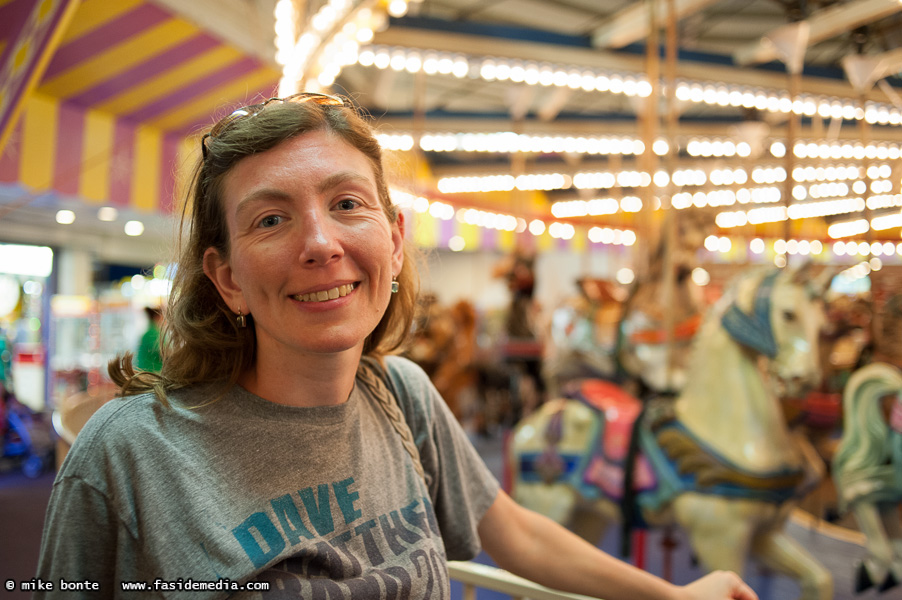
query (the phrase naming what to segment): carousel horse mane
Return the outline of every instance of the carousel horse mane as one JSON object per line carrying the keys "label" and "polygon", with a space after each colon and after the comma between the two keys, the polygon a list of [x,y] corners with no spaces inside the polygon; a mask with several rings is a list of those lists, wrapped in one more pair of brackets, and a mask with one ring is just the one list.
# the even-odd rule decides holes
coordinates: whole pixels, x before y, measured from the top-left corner
{"label": "carousel horse mane", "polygon": [[849,501],[867,491],[861,487],[869,487],[868,481],[874,481],[874,471],[884,469],[893,447],[887,443],[890,431],[885,418],[881,401],[885,396],[902,393],[902,370],[885,363],[872,363],[855,371],[847,382],[843,396],[844,423],[842,440],[833,459],[833,468],[841,493],[841,503],[844,507]]}

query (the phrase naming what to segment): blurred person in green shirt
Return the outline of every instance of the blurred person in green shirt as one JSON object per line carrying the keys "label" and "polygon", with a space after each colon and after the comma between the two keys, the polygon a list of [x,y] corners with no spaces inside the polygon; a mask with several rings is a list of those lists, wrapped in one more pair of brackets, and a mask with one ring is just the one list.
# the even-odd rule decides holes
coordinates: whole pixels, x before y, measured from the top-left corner
{"label": "blurred person in green shirt", "polygon": [[162,365],[161,352],[160,329],[162,318],[162,313],[160,309],[148,306],[145,309],[149,322],[147,329],[141,338],[138,350],[135,359],[135,365],[138,369],[155,372],[159,372]]}

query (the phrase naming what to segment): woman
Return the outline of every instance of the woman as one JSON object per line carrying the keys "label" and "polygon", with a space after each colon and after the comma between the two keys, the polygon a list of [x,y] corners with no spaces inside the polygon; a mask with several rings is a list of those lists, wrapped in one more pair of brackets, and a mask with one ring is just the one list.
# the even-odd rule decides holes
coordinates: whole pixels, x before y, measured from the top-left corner
{"label": "woman", "polygon": [[183,218],[183,240],[167,316],[167,344],[161,374],[135,373],[127,359],[111,365],[110,373],[128,398],[107,403],[80,434],[57,478],[47,517],[38,576],[47,581],[96,581],[106,596],[125,596],[125,582],[138,582],[162,596],[178,597],[208,581],[227,589],[210,590],[208,596],[319,598],[448,598],[447,559],[471,559],[482,546],[502,567],[550,586],[612,599],[757,598],[734,574],[717,573],[680,588],[609,557],[548,520],[517,506],[498,486],[421,370],[410,362],[387,354],[398,348],[409,330],[417,292],[416,272],[404,244],[405,222],[389,200],[378,145],[367,123],[337,97],[303,93],[235,111],[205,136],[194,180],[190,219]]}

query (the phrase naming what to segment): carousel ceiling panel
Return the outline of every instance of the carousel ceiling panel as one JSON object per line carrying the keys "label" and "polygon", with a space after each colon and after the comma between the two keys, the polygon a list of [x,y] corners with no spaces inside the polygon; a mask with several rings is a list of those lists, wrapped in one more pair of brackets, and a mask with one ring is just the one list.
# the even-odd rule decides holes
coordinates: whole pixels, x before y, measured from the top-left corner
{"label": "carousel ceiling panel", "polygon": [[128,121],[152,126],[166,131],[185,132],[209,123],[210,107],[225,107],[244,103],[260,96],[269,96],[276,87],[281,73],[270,64],[223,40],[157,3],[134,0],[85,0],[78,9],[37,89],[39,93],[88,109],[98,110]]}

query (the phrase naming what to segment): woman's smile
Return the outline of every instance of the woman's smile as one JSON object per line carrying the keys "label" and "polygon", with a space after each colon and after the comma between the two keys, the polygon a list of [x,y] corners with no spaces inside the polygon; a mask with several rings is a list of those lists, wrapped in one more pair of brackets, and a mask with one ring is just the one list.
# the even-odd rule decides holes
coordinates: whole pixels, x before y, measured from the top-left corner
{"label": "woman's smile", "polygon": [[357,283],[344,284],[320,291],[305,293],[292,296],[292,298],[301,302],[317,302],[319,303],[347,296],[355,289]]}

